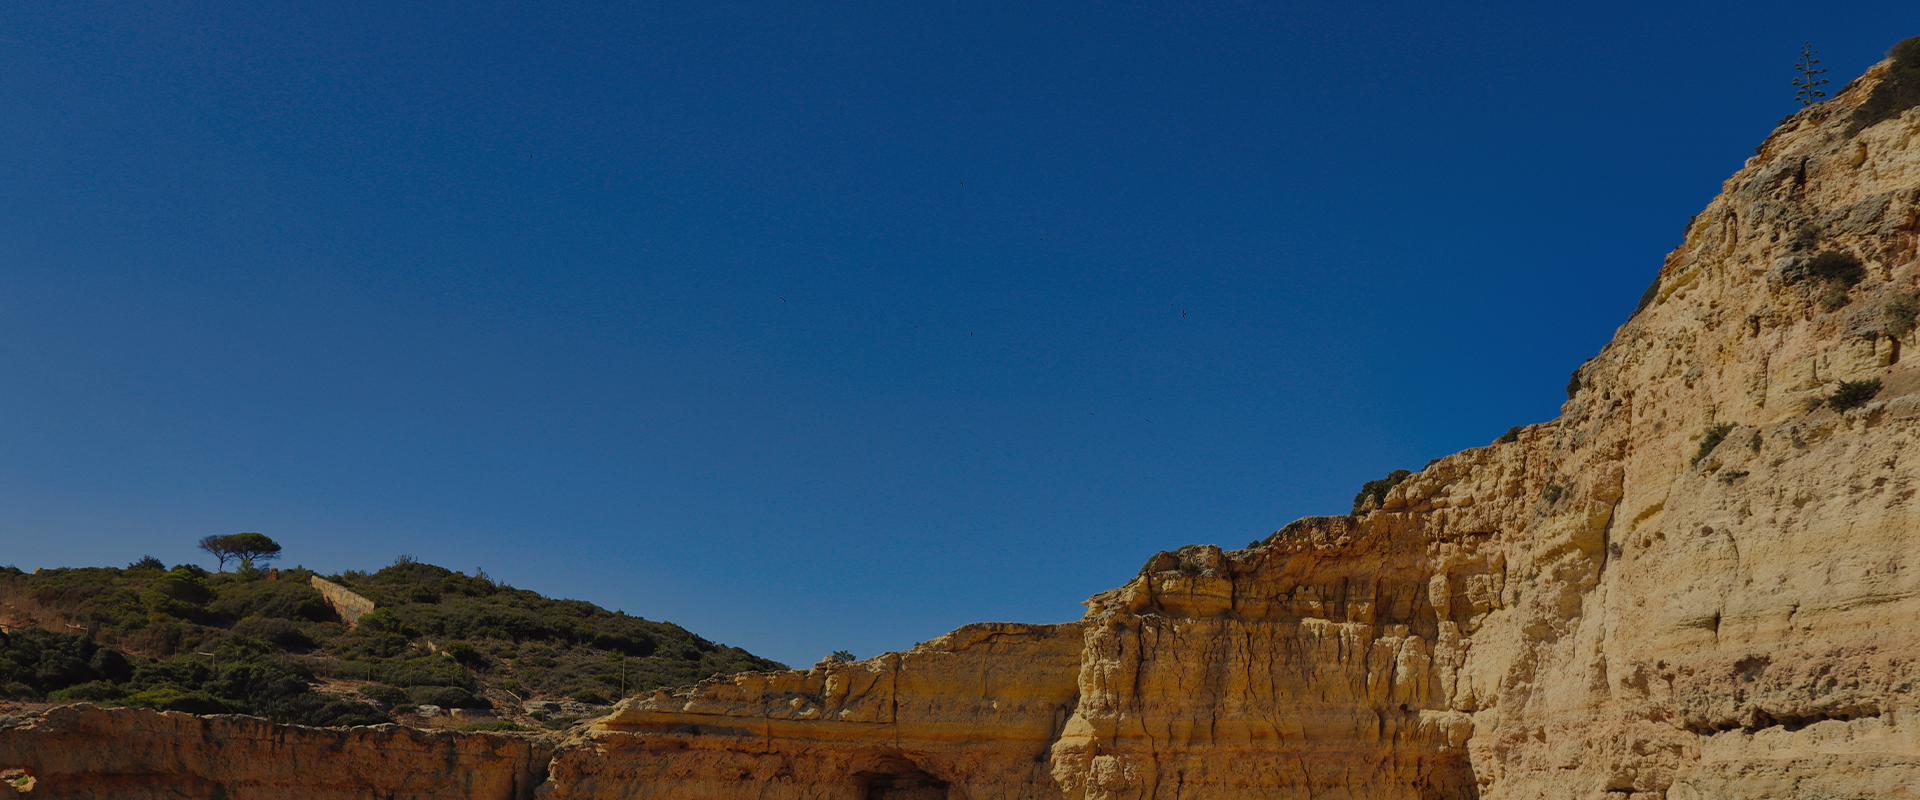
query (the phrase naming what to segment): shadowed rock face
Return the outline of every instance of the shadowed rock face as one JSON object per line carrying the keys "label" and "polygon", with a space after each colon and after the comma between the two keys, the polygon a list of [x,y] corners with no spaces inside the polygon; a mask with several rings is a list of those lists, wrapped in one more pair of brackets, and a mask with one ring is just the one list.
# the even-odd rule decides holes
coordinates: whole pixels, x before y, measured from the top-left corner
{"label": "shadowed rock face", "polygon": [[256,800],[303,797],[318,800],[359,800],[376,797],[402,797],[428,800],[530,800],[544,779],[553,751],[547,744],[509,736],[426,731],[394,725],[333,729],[279,725],[256,718],[226,715],[202,717],[181,713],[81,706],[56,708],[11,727],[0,727],[0,770],[24,767],[33,787],[22,799],[129,800],[159,799]]}
{"label": "shadowed rock face", "polygon": [[[1432,463],[1354,516],[1300,520],[1245,551],[1199,546],[1156,555],[1129,584],[1091,598],[1082,621],[1059,625],[974,624],[903,653],[800,671],[740,675],[630,700],[553,753],[540,790],[546,798],[991,799],[1338,798],[1899,798],[1920,795],[1920,728],[1913,718],[1920,679],[1920,564],[1920,371],[1901,353],[1919,343],[1896,302],[1920,292],[1920,109],[1850,135],[1848,117],[1886,71],[1884,63],[1828,101],[1787,119],[1692,223],[1642,306],[1601,353],[1579,369],[1560,418]],[[51,717],[0,733],[0,762],[38,769],[43,792],[120,768],[47,757],[39,744],[76,727]],[[265,757],[295,760],[309,746],[378,764],[372,733],[302,732]],[[1856,409],[1808,408],[1844,381],[1880,379],[1877,399]],[[436,773],[510,774],[518,751],[456,758]],[[1860,259],[1858,284],[1822,279],[1813,257],[1837,250]],[[185,781],[226,781],[211,763],[165,761]],[[209,748],[225,729],[177,732]],[[68,741],[121,736],[102,727]]]}

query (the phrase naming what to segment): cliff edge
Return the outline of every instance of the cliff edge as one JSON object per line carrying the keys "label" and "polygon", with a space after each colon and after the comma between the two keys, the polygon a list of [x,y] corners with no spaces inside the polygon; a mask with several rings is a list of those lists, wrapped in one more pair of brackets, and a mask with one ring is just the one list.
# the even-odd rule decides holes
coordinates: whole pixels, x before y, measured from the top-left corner
{"label": "cliff edge", "polygon": [[[1177,798],[1920,797],[1920,725],[1913,721],[1920,638],[1901,626],[1920,613],[1920,459],[1920,371],[1900,356],[1914,341],[1914,299],[1920,275],[1920,109],[1856,129],[1854,112],[1888,77],[1891,61],[1783,123],[1688,227],[1639,309],[1575,376],[1560,417],[1502,441],[1439,459],[1350,516],[1299,520],[1250,550],[1195,547],[1155,556],[1129,584],[1092,598],[1079,624],[933,658],[932,647],[804,673],[748,676],[628,701],[595,725],[590,746],[557,756],[555,796],[597,796],[584,753],[625,753],[634,797],[720,798],[750,781],[759,797]],[[1008,735],[951,733],[955,714]]]}

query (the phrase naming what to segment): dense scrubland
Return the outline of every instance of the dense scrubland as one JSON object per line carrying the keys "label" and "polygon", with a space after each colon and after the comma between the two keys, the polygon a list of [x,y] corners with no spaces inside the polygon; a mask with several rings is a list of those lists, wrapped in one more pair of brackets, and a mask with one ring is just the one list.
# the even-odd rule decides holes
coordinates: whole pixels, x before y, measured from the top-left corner
{"label": "dense scrubland", "polygon": [[351,627],[340,620],[301,568],[211,573],[191,564],[171,568],[149,557],[124,568],[0,569],[0,619],[10,630],[0,634],[0,698],[32,702],[78,702],[207,713],[239,713],[306,725],[374,724],[428,704],[448,708],[509,708],[519,716],[522,701],[543,699],[602,706],[623,695],[696,681],[715,674],[782,667],[741,649],[715,644],[671,623],[648,620],[581,601],[553,598],[403,557],[383,570],[323,576],[375,601],[377,608]]}

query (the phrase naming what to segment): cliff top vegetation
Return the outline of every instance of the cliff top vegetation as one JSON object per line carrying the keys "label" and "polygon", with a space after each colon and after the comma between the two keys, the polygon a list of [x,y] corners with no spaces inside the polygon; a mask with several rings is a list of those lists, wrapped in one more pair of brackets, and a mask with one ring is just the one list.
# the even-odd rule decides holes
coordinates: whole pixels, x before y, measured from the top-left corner
{"label": "cliff top vegetation", "polygon": [[621,696],[696,681],[714,674],[780,668],[781,664],[704,639],[674,624],[646,619],[575,600],[557,599],[403,557],[383,570],[322,576],[374,601],[377,608],[349,627],[309,582],[315,573],[299,568],[221,573],[144,558],[126,568],[0,569],[0,652],[0,698],[33,702],[87,702],[206,713],[245,713],[289,723],[329,725],[385,723],[421,704],[471,708],[497,707],[517,717],[525,700],[549,700],[601,706]]}

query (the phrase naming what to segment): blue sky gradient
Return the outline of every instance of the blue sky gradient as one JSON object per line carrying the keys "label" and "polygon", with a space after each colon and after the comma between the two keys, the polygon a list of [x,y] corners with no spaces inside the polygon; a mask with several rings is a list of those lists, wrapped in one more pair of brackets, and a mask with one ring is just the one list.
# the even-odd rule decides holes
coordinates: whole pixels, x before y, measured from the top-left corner
{"label": "blue sky gradient", "polygon": [[790,4],[19,2],[0,14],[0,561],[25,568],[209,560],[191,547],[204,534],[261,530],[286,544],[286,561],[325,571],[380,568],[401,554],[661,620],[801,666],[836,648],[871,656],[978,620],[1069,621],[1085,596],[1125,582],[1152,552],[1201,541],[1240,546],[1300,516],[1344,512],[1360,483],[1556,415],[1568,372],[1611,337],[1693,215],[1788,112],[1796,48],[1811,39],[1838,87],[1920,28],[1914,3],[1790,3]]}

